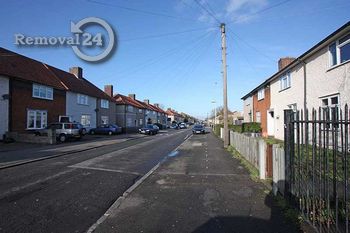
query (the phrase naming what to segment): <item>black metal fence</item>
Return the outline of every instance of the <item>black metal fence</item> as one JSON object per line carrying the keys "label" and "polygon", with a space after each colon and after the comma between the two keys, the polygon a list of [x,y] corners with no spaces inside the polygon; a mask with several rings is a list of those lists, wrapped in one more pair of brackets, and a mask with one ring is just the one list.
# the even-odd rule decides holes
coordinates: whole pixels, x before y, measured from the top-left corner
{"label": "black metal fence", "polygon": [[310,113],[308,110],[295,112],[285,110],[285,132],[286,176],[286,194],[291,202],[298,208],[306,220],[311,224],[320,232],[349,232],[349,214],[350,210],[349,195],[349,159],[350,152],[349,149],[349,134],[350,130],[349,111],[347,104],[344,109],[339,109],[338,107],[313,109]]}

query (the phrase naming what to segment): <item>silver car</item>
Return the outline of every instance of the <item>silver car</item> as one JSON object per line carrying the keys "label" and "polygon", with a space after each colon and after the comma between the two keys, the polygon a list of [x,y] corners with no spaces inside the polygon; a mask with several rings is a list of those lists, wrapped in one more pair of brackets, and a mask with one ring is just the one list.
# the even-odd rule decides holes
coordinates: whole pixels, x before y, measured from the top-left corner
{"label": "silver car", "polygon": [[56,136],[58,141],[63,142],[70,138],[75,138],[79,139],[83,136],[83,132],[81,126],[80,128],[79,123],[63,123],[57,122],[59,123],[53,123],[49,125],[44,129],[35,131],[35,135],[41,136],[43,135],[47,135],[49,129],[52,129],[56,131]]}

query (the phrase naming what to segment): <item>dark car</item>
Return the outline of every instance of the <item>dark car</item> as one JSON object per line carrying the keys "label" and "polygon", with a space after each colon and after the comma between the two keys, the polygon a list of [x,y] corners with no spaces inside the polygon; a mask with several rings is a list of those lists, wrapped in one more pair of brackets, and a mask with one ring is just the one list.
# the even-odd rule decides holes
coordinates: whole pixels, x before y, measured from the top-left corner
{"label": "dark car", "polygon": [[205,128],[203,125],[195,125],[192,129],[193,134],[204,134],[206,133]]}
{"label": "dark car", "polygon": [[155,125],[151,124],[146,125],[148,126],[139,129],[139,133],[143,134],[154,135],[158,133],[159,129],[159,127]]}
{"label": "dark car", "polygon": [[94,128],[89,131],[91,135],[92,134],[109,134],[107,135],[117,134],[122,132],[122,128],[114,124],[104,124],[102,125],[101,125],[96,128]]}

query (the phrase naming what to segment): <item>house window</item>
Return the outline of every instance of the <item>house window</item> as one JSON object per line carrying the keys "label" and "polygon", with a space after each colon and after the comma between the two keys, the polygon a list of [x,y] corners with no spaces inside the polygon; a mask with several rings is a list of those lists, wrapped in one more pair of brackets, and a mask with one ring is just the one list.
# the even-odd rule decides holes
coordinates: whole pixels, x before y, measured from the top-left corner
{"label": "house window", "polygon": [[41,129],[46,127],[47,125],[47,111],[37,110],[28,110],[27,113],[27,129]]}
{"label": "house window", "polygon": [[32,96],[36,98],[46,99],[49,100],[53,100],[53,88],[50,87],[37,84],[33,84],[33,92]]}
{"label": "house window", "polygon": [[91,115],[81,115],[81,122],[80,122],[83,126],[90,127],[91,125]]}
{"label": "house window", "polygon": [[264,99],[265,95],[265,89],[263,88],[259,90],[258,93],[258,100],[260,100]]}
{"label": "house window", "polygon": [[350,60],[350,34],[349,34],[329,45],[329,53],[330,59],[329,57],[330,62],[330,66],[332,66],[340,64]]}
{"label": "house window", "polygon": [[133,123],[132,118],[128,117],[127,120],[126,124],[128,128],[129,127],[130,127],[134,126],[132,124],[132,121]]}
{"label": "house window", "polygon": [[261,113],[260,112],[256,112],[256,122],[260,123],[261,121]]}
{"label": "house window", "polygon": [[129,105],[127,107],[127,111],[129,112],[133,112],[134,111],[133,106]]}
{"label": "house window", "polygon": [[87,95],[79,94],[77,96],[77,103],[83,105],[88,105],[88,97]]}
{"label": "house window", "polygon": [[291,85],[290,73],[287,73],[283,75],[280,79],[280,90],[284,90],[290,87]]}
{"label": "house window", "polygon": [[321,100],[323,109],[324,108],[325,108],[329,107],[334,108],[339,106],[339,95],[332,95],[334,96],[323,97]]}
{"label": "house window", "polygon": [[143,119],[139,119],[139,125],[142,126],[143,124]]}
{"label": "house window", "polygon": [[109,101],[105,99],[101,99],[101,108],[103,108],[108,109],[109,107]]}
{"label": "house window", "polygon": [[101,116],[101,123],[104,124],[109,124],[109,117],[107,116]]}
{"label": "house window", "polygon": [[140,112],[138,113],[142,113],[143,112],[142,109],[137,110]]}

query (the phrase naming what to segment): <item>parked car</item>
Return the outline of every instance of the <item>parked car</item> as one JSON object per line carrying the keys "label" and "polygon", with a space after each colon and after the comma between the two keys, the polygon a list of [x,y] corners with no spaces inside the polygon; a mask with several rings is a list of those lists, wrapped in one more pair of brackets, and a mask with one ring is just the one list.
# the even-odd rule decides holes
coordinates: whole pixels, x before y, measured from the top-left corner
{"label": "parked car", "polygon": [[82,124],[78,123],[78,126],[81,131],[82,135],[86,135],[87,134],[87,130],[86,129]]}
{"label": "parked car", "polygon": [[139,133],[143,134],[154,135],[158,133],[159,129],[159,127],[155,125],[151,124],[146,125],[148,126],[139,129]]}
{"label": "parked car", "polygon": [[185,123],[180,123],[179,126],[180,129],[186,129],[187,127]]}
{"label": "parked car", "polygon": [[197,124],[199,125],[194,125],[192,129],[192,133],[195,134],[204,134],[206,133],[205,128],[203,125],[201,125]]}
{"label": "parked car", "polygon": [[58,123],[53,123],[49,125],[44,129],[42,129],[35,131],[35,135],[40,136],[47,135],[49,129],[52,129],[56,131],[56,134],[58,141],[63,142],[70,138],[75,138],[79,139],[83,137],[83,133],[78,123],[66,123],[56,122]]}
{"label": "parked car", "polygon": [[178,124],[173,124],[169,127],[172,129],[178,129],[179,128]]}
{"label": "parked car", "polygon": [[107,135],[117,134],[122,132],[122,127],[120,127],[114,124],[103,124],[95,128],[89,130],[90,134],[109,134]]}

